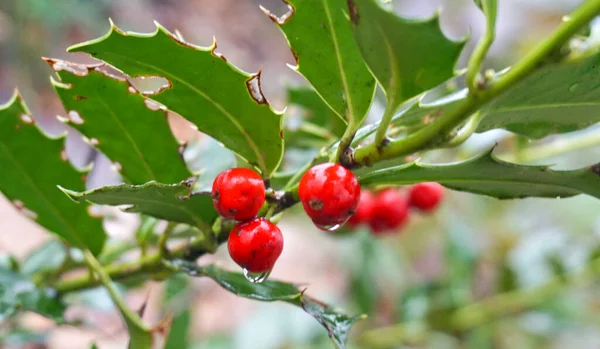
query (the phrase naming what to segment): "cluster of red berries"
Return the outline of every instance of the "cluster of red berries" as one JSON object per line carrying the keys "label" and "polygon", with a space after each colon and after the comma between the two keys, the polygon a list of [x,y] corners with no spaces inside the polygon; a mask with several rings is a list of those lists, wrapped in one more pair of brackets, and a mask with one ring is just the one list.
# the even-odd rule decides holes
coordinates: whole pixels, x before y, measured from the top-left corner
{"label": "cluster of red berries", "polygon": [[[436,183],[421,183],[411,187],[407,199],[398,190],[386,189],[376,194],[366,191],[362,191],[358,180],[352,172],[337,163],[324,163],[313,167],[304,174],[299,183],[298,194],[304,209],[315,225],[323,230],[331,231],[335,230],[347,222],[353,227],[362,224],[368,224],[374,234],[378,234],[395,230],[404,224],[409,216],[409,206],[428,212],[437,207],[443,195],[442,186]],[[216,210],[222,217],[238,221],[227,238],[230,257],[248,273],[266,274],[270,272],[283,249],[283,237],[279,227],[264,218],[257,218],[257,214],[265,203],[265,184],[259,174],[248,168],[233,168],[220,173],[215,180],[212,187],[212,199]]]}
{"label": "cluster of red berries", "polygon": [[248,273],[256,273],[260,274],[270,272],[283,249],[283,236],[279,228],[271,222],[263,218],[256,217],[265,201],[265,183],[258,173],[250,169],[244,168],[233,168],[220,173],[213,183],[211,195],[215,209],[222,217],[239,221],[230,232],[228,239],[228,248],[231,258]]}
{"label": "cluster of red berries", "polygon": [[422,212],[429,213],[438,207],[443,197],[443,188],[440,184],[433,182],[424,182],[409,187],[407,196],[401,191],[394,188],[388,188],[376,193],[368,191],[362,191],[356,214],[351,217],[348,222],[351,229],[363,224],[368,226],[373,234],[380,235],[396,231],[408,222],[411,207],[416,209]]}

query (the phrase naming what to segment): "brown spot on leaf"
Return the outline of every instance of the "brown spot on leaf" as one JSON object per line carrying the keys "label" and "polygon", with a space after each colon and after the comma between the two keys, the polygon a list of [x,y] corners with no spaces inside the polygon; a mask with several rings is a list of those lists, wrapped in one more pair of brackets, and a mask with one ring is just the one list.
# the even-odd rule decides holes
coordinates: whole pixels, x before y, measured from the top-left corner
{"label": "brown spot on leaf", "polygon": [[290,48],[292,54],[294,58],[296,65],[297,66],[299,66],[299,58],[297,53],[294,49]]}
{"label": "brown spot on leaf", "polygon": [[86,100],[87,98],[87,97],[79,95],[77,95],[73,98],[77,101],[79,101]]}
{"label": "brown spot on leaf", "polygon": [[256,74],[251,76],[251,78],[246,81],[246,85],[249,92],[252,98],[259,104],[268,104],[267,100],[262,91],[261,86],[260,78],[262,70],[262,67]]}
{"label": "brown spot on leaf", "polygon": [[351,22],[355,25],[357,25],[359,21],[360,17],[358,10],[353,0],[347,0],[347,5],[349,12]]}
{"label": "brown spot on leaf", "polygon": [[284,139],[284,133],[282,128],[279,132],[279,135],[281,139]]}
{"label": "brown spot on leaf", "polygon": [[274,22],[279,25],[283,25],[293,16],[295,12],[295,8],[288,1],[284,0],[281,0],[287,5],[288,9],[288,12],[287,12],[280,17],[278,17],[267,9],[261,5],[259,6],[262,11]]}
{"label": "brown spot on leaf", "polygon": [[15,130],[19,130],[21,127],[21,125],[20,124],[16,124],[15,126]]}
{"label": "brown spot on leaf", "polygon": [[178,152],[182,157],[188,144],[188,142],[185,142],[181,144],[178,147]]}
{"label": "brown spot on leaf", "polygon": [[52,58],[42,57],[42,58],[54,71],[58,72],[62,71],[66,71],[74,75],[80,76],[84,76],[88,75],[90,70],[100,66],[104,65],[104,63],[95,64],[91,65],[80,64]]}

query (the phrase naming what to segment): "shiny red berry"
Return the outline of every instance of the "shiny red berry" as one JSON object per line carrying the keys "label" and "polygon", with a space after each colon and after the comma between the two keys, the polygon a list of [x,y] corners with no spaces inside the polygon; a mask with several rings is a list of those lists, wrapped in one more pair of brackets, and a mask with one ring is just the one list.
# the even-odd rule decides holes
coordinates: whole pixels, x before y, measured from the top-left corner
{"label": "shiny red berry", "polygon": [[359,203],[356,212],[348,221],[349,227],[355,227],[359,225],[368,223],[369,222],[374,211],[375,201],[376,198],[374,194],[366,190],[362,190],[360,196]]}
{"label": "shiny red berry", "polygon": [[417,208],[422,211],[429,212],[435,209],[440,203],[442,199],[444,194],[444,190],[443,186],[438,183],[434,182],[424,182],[413,185],[410,189],[409,193],[409,197],[410,205]]}
{"label": "shiny red berry", "polygon": [[228,248],[231,258],[241,267],[252,273],[261,273],[270,271],[282,252],[283,248],[283,237],[279,228],[274,224],[263,218],[257,218],[250,221],[237,224],[231,231],[228,238]]}
{"label": "shiny red berry", "polygon": [[263,181],[259,174],[252,170],[247,168],[234,168],[222,172],[217,176],[213,183],[212,190],[212,198],[214,206],[218,213],[223,217],[240,221],[244,221],[255,217],[265,201],[265,186]]}
{"label": "shiny red berry", "polygon": [[370,219],[369,224],[372,232],[377,235],[392,232],[404,225],[408,221],[409,215],[409,206],[408,202],[400,192],[394,189],[386,189],[379,193],[376,197],[372,215]]}
{"label": "shiny red berry", "polygon": [[335,163],[324,163],[313,167],[304,174],[299,184],[299,196],[305,211],[317,227],[324,230],[332,230],[344,223],[356,212],[360,196],[360,185],[353,173],[340,165]]}

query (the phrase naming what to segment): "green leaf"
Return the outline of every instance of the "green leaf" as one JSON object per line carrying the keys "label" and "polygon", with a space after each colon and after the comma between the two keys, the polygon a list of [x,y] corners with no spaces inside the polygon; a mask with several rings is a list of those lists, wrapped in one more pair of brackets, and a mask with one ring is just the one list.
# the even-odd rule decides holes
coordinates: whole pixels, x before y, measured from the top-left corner
{"label": "green leaf", "polygon": [[428,165],[415,162],[409,164],[376,171],[372,173],[358,178],[362,185],[376,185],[385,184],[402,185],[430,181],[435,181],[451,189],[470,192],[495,197],[501,199],[509,199],[531,197],[544,197],[549,198],[568,197],[580,194],[587,194],[600,199],[600,170],[597,166],[570,171],[554,171],[545,166],[525,166],[508,163],[495,158],[491,150],[464,162],[440,165]]}
{"label": "green leaf", "polygon": [[550,134],[569,132],[584,128],[600,121],[600,116],[598,112],[600,96],[599,72],[600,62],[600,50],[597,49],[593,54],[580,58],[572,58],[560,63],[547,65],[505,92],[481,110],[483,118],[477,131],[481,132],[496,128],[504,128],[510,131],[533,138],[540,138]]}
{"label": "green leaf", "polygon": [[78,202],[88,201],[96,204],[116,206],[127,205],[126,212],[135,212],[170,221],[188,224],[201,228],[209,228],[217,215],[210,196],[204,193],[192,193],[191,189],[193,185],[193,181],[184,181],[178,184],[167,185],[152,181],[142,185],[123,184],[114,186],[107,186],[84,192],[78,192],[62,189],[70,198]]}
{"label": "green leaf", "polygon": [[58,235],[75,246],[90,249],[95,255],[101,251],[106,239],[101,220],[90,216],[87,205],[77,205],[60,193],[56,186],[60,185],[69,187],[75,190],[85,190],[85,174],[76,170],[69,162],[64,160],[64,136],[57,139],[51,139],[42,133],[19,96],[15,93],[12,99],[6,105],[0,105],[0,177],[0,192],[9,199],[18,210],[48,230]]}
{"label": "green leaf", "polygon": [[365,315],[350,317],[338,312],[331,307],[305,294],[305,290],[301,290],[297,285],[271,280],[267,280],[261,283],[251,283],[241,274],[222,270],[212,265],[200,267],[193,263],[182,260],[174,260],[170,266],[176,270],[182,271],[192,276],[206,276],[212,279],[225,289],[239,296],[260,301],[283,301],[300,307],[318,321],[327,331],[336,348],[346,348],[346,343],[350,329],[354,323],[365,318]]}
{"label": "green leaf", "polygon": [[296,126],[288,124],[284,130],[284,133],[287,147],[306,148],[319,148],[329,144],[342,137],[346,129],[346,125],[323,101],[313,88],[300,87],[298,88],[288,88],[288,103],[300,107],[302,110],[301,117],[302,121]]}
{"label": "green leaf", "polygon": [[366,116],[374,95],[375,83],[362,58],[352,34],[352,30],[349,22],[345,0],[287,0],[290,12],[281,18],[278,18],[263,8],[264,12],[277,24],[285,35],[296,60],[297,69],[312,85],[322,98],[340,118],[352,124],[360,125]]}
{"label": "green leaf", "polygon": [[23,310],[31,311],[54,320],[60,323],[64,322],[62,317],[66,307],[61,301],[57,299],[55,293],[51,290],[37,288],[31,280],[25,276],[14,271],[3,268],[0,268],[0,323],[18,311]]}
{"label": "green leaf", "polygon": [[165,344],[164,349],[186,349],[189,345],[188,334],[191,323],[191,308],[189,308],[190,299],[189,295],[189,277],[182,274],[176,274],[168,278],[166,282],[164,301],[168,305],[170,309],[174,308],[175,313],[167,339]]}
{"label": "green leaf", "polygon": [[[551,134],[572,132],[600,122],[600,114],[596,112],[599,106],[597,102],[600,98],[600,88],[597,83],[597,68],[600,64],[600,51],[583,56],[571,58],[559,63],[549,64],[539,69],[530,76],[512,87],[480,110],[482,117],[476,132],[484,132],[492,129],[501,128],[532,138],[541,138]],[[468,90],[464,88],[439,98],[428,98],[427,94],[420,99],[418,103],[410,103],[410,108],[404,108],[394,116],[393,123],[397,125],[406,126],[423,125],[452,112],[466,99]],[[357,136],[366,133],[373,133],[374,126],[367,126],[357,132]]]}
{"label": "green leaf", "polygon": [[229,63],[222,55],[215,53],[216,43],[206,48],[198,47],[179,39],[157,23],[157,29],[153,34],[127,33],[122,32],[111,23],[111,30],[101,38],[70,47],[69,52],[86,52],[94,57],[105,61],[131,76],[158,76],[166,78],[169,82],[168,86],[155,92],[148,93],[155,100],[181,115],[196,125],[199,130],[213,137],[260,169],[266,178],[279,166],[283,151],[283,143],[281,127],[282,114],[273,110],[260,89],[260,72],[253,75],[246,73]]}
{"label": "green leaf", "polygon": [[152,110],[145,103],[145,98],[124,78],[104,73],[102,65],[88,66],[75,64],[59,60],[45,59],[57,73],[61,82],[53,81],[55,89],[68,113],[65,120],[71,126],[81,132],[87,139],[94,140],[92,144],[116,164],[115,166],[124,177],[133,184],[142,184],[153,180],[163,183],[177,183],[191,176],[178,150],[180,145],[171,132],[165,110]]}
{"label": "green leaf", "polygon": [[50,240],[31,252],[26,258],[21,266],[21,271],[25,274],[30,275],[34,273],[54,271],[58,269],[63,264],[67,257],[67,248],[60,242],[56,240]]}
{"label": "green leaf", "polygon": [[437,14],[427,20],[413,20],[401,18],[391,12],[384,9],[374,0],[347,0],[349,12],[355,38],[368,67],[384,90],[388,100],[388,109],[396,110],[402,102],[451,78],[455,73],[455,66],[466,40],[462,40],[457,42],[447,39],[441,31]]}

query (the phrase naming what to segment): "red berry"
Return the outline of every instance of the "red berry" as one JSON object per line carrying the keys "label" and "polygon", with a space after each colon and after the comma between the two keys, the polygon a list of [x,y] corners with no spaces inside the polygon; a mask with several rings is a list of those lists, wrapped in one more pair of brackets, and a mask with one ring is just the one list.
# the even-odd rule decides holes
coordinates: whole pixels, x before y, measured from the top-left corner
{"label": "red berry", "polygon": [[240,266],[250,272],[255,273],[267,272],[271,270],[283,249],[283,237],[279,228],[274,224],[263,218],[257,218],[250,221],[236,224],[231,231],[228,238],[228,248],[231,258]]}
{"label": "red berry", "polygon": [[348,219],[348,224],[352,227],[369,222],[374,211],[375,199],[377,198],[371,192],[366,190],[362,190],[361,193],[359,202],[358,207],[355,214]]}
{"label": "red berry", "polygon": [[317,227],[324,230],[329,230],[336,226],[343,224],[356,212],[360,196],[360,185],[353,173],[340,165],[335,163],[324,163],[313,167],[304,174],[299,184],[299,196],[305,211]]}
{"label": "red berry", "polygon": [[415,207],[424,212],[429,212],[435,209],[440,203],[442,199],[444,194],[444,190],[443,186],[435,182],[425,182],[416,184],[410,188],[409,197],[410,205]]}
{"label": "red berry", "polygon": [[392,189],[386,189],[378,194],[375,200],[373,211],[369,224],[372,231],[376,235],[393,231],[399,228],[407,222],[409,217],[409,206],[407,201],[399,191]]}
{"label": "red berry", "polygon": [[263,181],[259,174],[252,170],[247,168],[234,168],[222,172],[217,176],[213,183],[212,190],[212,198],[214,206],[218,213],[223,217],[240,221],[244,221],[255,217],[265,201],[265,186]]}

